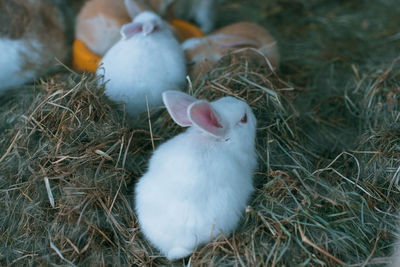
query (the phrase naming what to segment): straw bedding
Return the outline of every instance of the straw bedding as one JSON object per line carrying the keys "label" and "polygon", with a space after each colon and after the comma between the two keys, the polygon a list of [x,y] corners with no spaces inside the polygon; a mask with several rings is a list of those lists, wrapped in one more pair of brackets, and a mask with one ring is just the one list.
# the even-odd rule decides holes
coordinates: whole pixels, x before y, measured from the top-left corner
{"label": "straw bedding", "polygon": [[[194,266],[336,266],[344,265],[359,266],[368,264],[378,266],[389,263],[397,228],[397,212],[399,205],[400,154],[399,107],[398,103],[400,70],[399,53],[399,10],[394,1],[319,1],[247,1],[241,9],[234,3],[226,3],[223,10],[225,24],[240,15],[244,19],[250,17],[269,28],[280,43],[282,63],[279,73],[273,73],[263,57],[250,61],[240,53],[224,58],[204,79],[189,82],[186,90],[197,97],[212,100],[224,95],[232,95],[246,100],[253,109],[258,120],[257,143],[259,167],[253,178],[256,188],[239,227],[232,236],[219,239],[197,249],[190,259],[175,261],[172,265],[190,264]],[[144,173],[153,148],[183,130],[172,122],[164,108],[157,108],[133,120],[125,114],[123,103],[110,103],[94,75],[78,74],[67,70],[10,93],[0,100],[0,265],[146,265],[159,266],[171,264],[149,245],[140,232],[133,209],[133,187],[138,178]]]}

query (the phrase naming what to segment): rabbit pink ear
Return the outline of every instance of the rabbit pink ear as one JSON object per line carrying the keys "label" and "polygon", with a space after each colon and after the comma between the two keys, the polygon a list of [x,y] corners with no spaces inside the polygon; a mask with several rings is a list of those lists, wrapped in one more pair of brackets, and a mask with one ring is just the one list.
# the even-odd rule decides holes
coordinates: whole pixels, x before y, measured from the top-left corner
{"label": "rabbit pink ear", "polygon": [[199,101],[189,106],[189,117],[192,122],[192,124],[213,135],[219,137],[225,136],[226,131],[226,127],[224,127],[219,118],[217,113],[213,109],[209,103],[205,101]]}
{"label": "rabbit pink ear", "polygon": [[219,35],[211,36],[211,37],[219,46],[224,47],[228,47],[247,46],[253,46],[257,47],[260,46],[260,43],[254,40],[249,39],[241,36],[218,34]]}
{"label": "rabbit pink ear", "polygon": [[150,21],[142,23],[133,22],[126,24],[122,26],[120,32],[123,39],[128,39],[134,35],[138,33],[142,33],[145,35],[147,35],[157,30],[157,26],[154,21]]}
{"label": "rabbit pink ear", "polygon": [[143,24],[139,23],[132,22],[122,26],[120,32],[123,40],[124,39],[128,39],[134,35],[138,33],[144,32],[143,31]]}
{"label": "rabbit pink ear", "polygon": [[179,125],[183,127],[191,126],[192,124],[188,116],[188,107],[197,100],[197,99],[189,95],[179,91],[165,91],[162,95],[163,101],[170,115],[175,122]]}

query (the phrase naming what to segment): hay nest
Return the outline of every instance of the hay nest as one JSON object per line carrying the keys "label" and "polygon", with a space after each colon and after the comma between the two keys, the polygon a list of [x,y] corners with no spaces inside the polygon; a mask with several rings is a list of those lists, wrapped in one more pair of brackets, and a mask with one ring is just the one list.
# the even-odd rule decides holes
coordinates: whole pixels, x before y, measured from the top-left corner
{"label": "hay nest", "polygon": [[[125,114],[121,103],[113,104],[106,99],[96,77],[70,73],[40,83],[31,97],[31,106],[13,121],[13,127],[6,130],[6,137],[1,141],[0,175],[1,197],[0,202],[2,215],[0,221],[2,230],[1,261],[5,264],[14,263],[23,264],[126,265],[165,265],[169,262],[150,246],[140,233],[132,207],[134,183],[146,169],[146,163],[154,147],[181,131],[172,121],[164,109],[158,108],[132,122]],[[374,212],[375,204],[386,210],[390,205],[376,187],[376,183],[360,177],[360,164],[356,156],[346,151],[331,161],[315,154],[305,145],[308,135],[299,126],[299,115],[292,103],[302,93],[283,81],[265,65],[253,64],[236,55],[224,59],[206,78],[188,87],[188,91],[200,98],[215,99],[223,95],[232,95],[246,100],[254,110],[258,120],[257,141],[259,167],[255,177],[256,191],[247,209],[240,228],[230,237],[223,238],[198,249],[190,259],[192,265],[256,265],[262,262],[273,264],[324,263],[333,266],[347,262],[363,262],[371,252],[371,244],[388,243],[382,238],[390,224],[381,221],[386,215]]]}
{"label": "hay nest", "polygon": [[[231,95],[246,100],[254,110],[258,123],[256,140],[259,166],[254,178],[256,189],[238,228],[232,236],[219,239],[197,249],[190,259],[175,261],[172,265],[261,266],[298,266],[382,265],[389,262],[396,229],[396,215],[400,199],[399,107],[398,103],[400,66],[393,44],[399,44],[397,24],[375,16],[380,9],[394,15],[397,11],[391,1],[367,2],[374,7],[361,7],[357,0],[323,5],[318,1],[276,1],[246,5],[249,16],[265,11],[279,28],[271,30],[289,36],[281,42],[284,57],[280,75],[273,74],[263,58],[250,62],[239,54],[224,58],[216,68],[201,79],[188,84],[187,91],[197,97],[212,100],[224,95]],[[149,245],[140,233],[132,207],[134,184],[146,169],[147,163],[153,149],[182,130],[174,124],[163,108],[157,108],[133,120],[125,115],[123,104],[109,102],[104,96],[102,88],[97,88],[97,77],[66,72],[58,74],[40,82],[33,89],[29,85],[14,94],[1,99],[0,116],[0,265],[147,265],[161,266],[171,264]],[[370,30],[363,30],[362,18],[368,21]],[[360,40],[372,40],[367,46],[358,46]],[[228,4],[227,10],[239,10],[238,5]],[[289,16],[297,24],[284,23]],[[351,39],[355,26],[359,33]],[[386,52],[387,57],[375,63]]]}
{"label": "hay nest", "polygon": [[[0,181],[2,192],[0,202],[2,214],[0,224],[3,232],[1,250],[3,263],[34,264],[132,264],[166,263],[165,259],[154,257],[157,253],[141,237],[132,208],[134,182],[145,170],[147,161],[154,147],[181,131],[169,118],[163,108],[153,110],[150,117],[151,129],[146,114],[132,123],[123,111],[123,105],[109,103],[102,90],[97,88],[97,77],[67,73],[39,83],[35,88],[35,92],[26,96],[30,106],[26,111],[15,109],[7,105],[3,106],[5,118],[13,117],[5,127],[5,138],[1,140]],[[256,112],[262,126],[258,144],[264,148],[271,145],[270,135],[279,128],[288,133],[292,131],[286,121],[287,113],[282,103],[287,90],[292,90],[264,65],[243,62],[235,56],[229,64],[225,62],[210,75],[210,79],[195,87],[190,87],[191,92],[201,98],[214,99],[224,95],[232,95],[247,100]],[[212,242],[213,246],[223,247],[212,253],[223,253],[230,243],[226,240],[220,244]],[[206,246],[193,260],[200,259],[212,249]],[[236,260],[235,251],[230,260]],[[260,152],[264,158],[270,156]],[[6,104],[15,103],[10,100]],[[270,167],[264,166],[264,171]]]}

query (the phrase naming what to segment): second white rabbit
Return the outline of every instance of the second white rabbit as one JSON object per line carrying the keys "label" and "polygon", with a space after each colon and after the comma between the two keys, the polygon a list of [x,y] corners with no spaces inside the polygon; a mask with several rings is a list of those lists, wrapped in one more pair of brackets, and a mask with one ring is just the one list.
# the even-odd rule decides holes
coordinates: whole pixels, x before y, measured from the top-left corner
{"label": "second white rabbit", "polygon": [[[170,30],[169,25],[153,12],[146,11],[141,13],[134,18],[133,22],[125,25],[121,29],[122,39],[117,43],[105,54],[97,71],[97,75],[104,75],[105,89],[105,94],[112,100],[118,102],[125,102],[128,114],[132,115],[136,115],[146,110],[146,97],[151,108],[162,104],[162,92],[168,90],[181,90],[185,83],[186,71],[184,52]],[[127,9],[133,9],[136,7],[132,6]],[[132,3],[130,0],[125,3]]]}

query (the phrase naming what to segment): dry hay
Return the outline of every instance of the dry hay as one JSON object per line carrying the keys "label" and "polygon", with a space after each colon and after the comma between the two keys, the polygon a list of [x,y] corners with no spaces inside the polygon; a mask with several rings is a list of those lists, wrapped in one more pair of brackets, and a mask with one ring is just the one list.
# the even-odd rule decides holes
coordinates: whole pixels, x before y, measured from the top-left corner
{"label": "dry hay", "polygon": [[[74,263],[119,262],[118,251],[123,250],[127,244],[121,240],[129,240],[136,231],[133,227],[133,216],[128,197],[119,193],[122,188],[126,189],[126,183],[130,180],[124,164],[132,166],[127,158],[128,149],[140,149],[141,142],[131,142],[141,131],[130,131],[120,123],[121,120],[108,104],[96,88],[94,79],[84,76],[80,80],[74,81],[77,77],[71,76],[62,81],[49,80],[40,84],[37,95],[32,99],[32,104],[26,114],[21,116],[17,126],[6,133],[11,141],[0,161],[2,172],[2,188],[7,188],[2,195],[2,237],[3,263],[32,263],[44,265],[54,262],[65,263],[69,257],[75,258]],[[116,254],[111,248],[118,248]],[[46,191],[46,181],[50,189]]]}
{"label": "dry hay", "polygon": [[[400,149],[399,112],[398,102],[400,65],[393,55],[399,54],[391,45],[397,44],[395,23],[376,17],[374,13],[384,10],[393,16],[397,11],[389,9],[391,0],[381,1],[363,9],[357,1],[324,2],[326,7],[317,1],[275,1],[248,4],[249,16],[256,13],[256,8],[261,5],[279,28],[271,30],[289,37],[281,41],[283,63],[280,75],[273,74],[266,64],[253,64],[237,56],[225,58],[206,78],[189,84],[187,90],[198,97],[212,100],[224,95],[231,95],[247,100],[258,118],[257,147],[259,166],[254,178],[256,190],[239,227],[231,237],[222,238],[197,249],[190,259],[176,261],[174,265],[190,264],[194,266],[298,266],[382,265],[389,262],[396,225],[396,212],[399,206]],[[162,107],[150,113],[151,131],[146,113],[134,122],[125,115],[122,103],[112,104],[104,97],[102,88],[98,89],[96,77],[68,72],[51,77],[37,84],[34,90],[28,86],[23,91],[1,99],[0,114],[0,222],[0,265],[146,265],[161,266],[170,264],[140,234],[132,208],[134,183],[146,169],[147,162],[153,148],[183,130],[174,124]],[[360,14],[370,23],[371,31],[359,32],[351,39],[353,27],[363,28]],[[358,46],[359,40],[373,40],[365,46]],[[289,17],[297,24],[282,24]],[[228,11],[238,7],[228,3]]]}
{"label": "dry hay", "polygon": [[[97,80],[94,76],[66,74],[60,78],[43,81],[37,85],[35,95],[31,95],[31,104],[28,110],[13,121],[13,127],[6,130],[5,137],[2,141],[0,162],[2,195],[1,195],[2,259],[3,263],[34,264],[101,264],[105,263],[122,264],[142,264],[166,262],[161,258],[153,258],[156,254],[140,236],[132,208],[132,197],[133,182],[143,173],[154,142],[156,146],[182,129],[173,124],[164,110],[156,109],[151,113],[151,134],[145,114],[133,124],[127,119],[123,111],[117,111],[120,104],[110,104],[104,96],[102,90],[96,88]],[[279,90],[291,90],[273,73],[262,70],[254,71],[250,65],[238,62],[221,71],[217,68],[215,78],[198,87],[193,93],[200,97],[215,98],[219,95],[229,94],[246,99],[258,114],[269,114],[265,118],[272,124],[278,115],[281,121],[271,127],[282,127],[290,130],[285,120]],[[259,139],[260,145],[269,145],[266,140]],[[8,112],[5,117],[13,115]],[[267,128],[259,130],[268,132]]]}
{"label": "dry hay", "polygon": [[[154,143],[155,147],[181,130],[170,119],[162,108],[151,112],[151,133],[146,114],[133,123],[127,119],[123,111],[117,111],[120,104],[110,104],[104,96],[102,89],[97,89],[95,76],[67,74],[56,80],[51,79],[38,85],[30,107],[18,120],[15,127],[8,129],[2,144],[0,167],[3,171],[1,178],[1,197],[2,263],[35,264],[45,265],[50,264],[101,265],[108,264],[163,265],[169,263],[149,246],[140,234],[132,208],[134,182],[144,171]],[[372,211],[367,196],[379,194],[358,181],[359,176],[345,177],[353,171],[352,167],[345,173],[349,155],[342,165],[336,166],[347,154],[342,154],[334,161],[317,170],[312,167],[322,159],[301,144],[306,137],[297,125],[297,114],[291,103],[299,93],[264,66],[260,67],[241,61],[227,59],[209,75],[208,79],[190,87],[189,91],[201,98],[214,99],[222,95],[233,95],[247,100],[258,118],[257,149],[259,156],[259,168],[255,176],[256,192],[247,210],[241,226],[232,237],[219,240],[198,249],[191,259],[191,265],[227,265],[240,264],[244,266],[263,264],[316,264],[324,262],[331,267],[354,258],[364,259],[372,249],[367,244],[384,229],[377,227],[381,217]]]}

